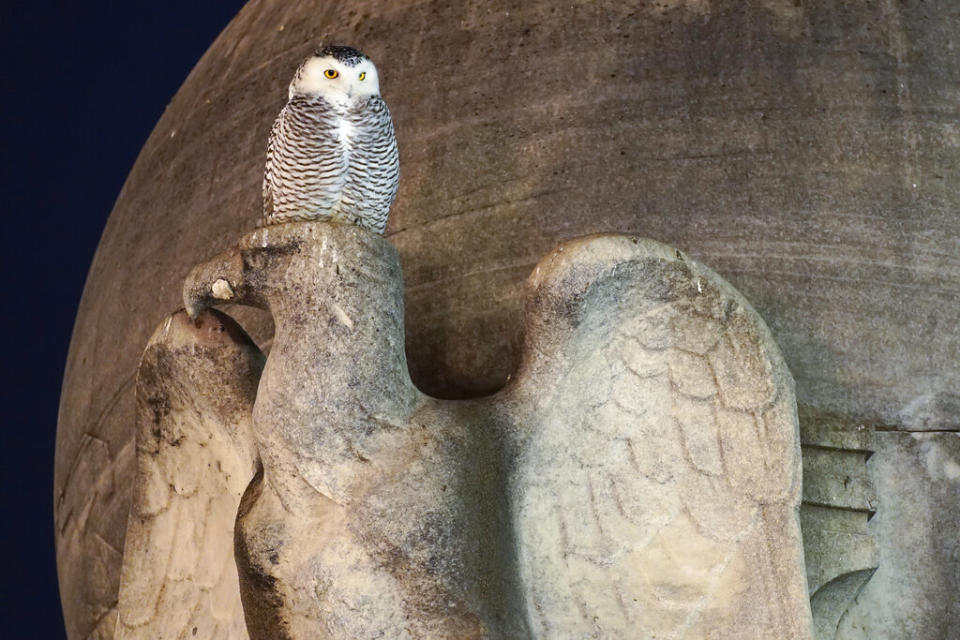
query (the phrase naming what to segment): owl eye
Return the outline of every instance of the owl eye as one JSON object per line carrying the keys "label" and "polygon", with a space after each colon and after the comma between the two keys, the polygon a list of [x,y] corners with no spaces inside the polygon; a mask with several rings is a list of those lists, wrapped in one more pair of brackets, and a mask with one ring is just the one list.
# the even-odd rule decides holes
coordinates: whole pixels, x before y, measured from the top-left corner
{"label": "owl eye", "polygon": [[324,76],[329,79],[334,79],[338,77],[339,76],[339,72],[333,69],[328,69],[324,71]]}
{"label": "owl eye", "polygon": [[363,81],[364,80],[366,76],[366,72],[361,72],[359,75],[359,80]]}

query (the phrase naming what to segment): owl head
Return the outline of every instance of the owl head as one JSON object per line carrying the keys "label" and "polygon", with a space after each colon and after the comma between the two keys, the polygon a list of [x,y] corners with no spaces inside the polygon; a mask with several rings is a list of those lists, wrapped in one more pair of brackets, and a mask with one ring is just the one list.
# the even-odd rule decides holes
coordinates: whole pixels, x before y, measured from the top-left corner
{"label": "owl head", "polygon": [[289,87],[289,98],[299,95],[320,96],[332,102],[343,103],[370,96],[379,95],[379,80],[376,68],[372,61],[360,51],[346,46],[326,45],[302,63]]}

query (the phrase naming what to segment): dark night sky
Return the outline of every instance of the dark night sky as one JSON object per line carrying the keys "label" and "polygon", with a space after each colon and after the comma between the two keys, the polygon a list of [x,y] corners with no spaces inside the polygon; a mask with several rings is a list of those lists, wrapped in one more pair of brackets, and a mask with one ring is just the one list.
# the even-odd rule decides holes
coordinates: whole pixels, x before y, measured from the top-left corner
{"label": "dark night sky", "polygon": [[3,293],[3,334],[8,341],[3,362],[3,423],[0,427],[0,483],[3,568],[0,585],[0,638],[64,638],[55,567],[52,509],[54,443],[61,382],[72,326],[89,265],[112,205],[140,149],[167,104],[200,57],[243,4],[239,1],[87,2],[7,0],[0,2],[2,102],[0,213],[7,222],[0,259]]}

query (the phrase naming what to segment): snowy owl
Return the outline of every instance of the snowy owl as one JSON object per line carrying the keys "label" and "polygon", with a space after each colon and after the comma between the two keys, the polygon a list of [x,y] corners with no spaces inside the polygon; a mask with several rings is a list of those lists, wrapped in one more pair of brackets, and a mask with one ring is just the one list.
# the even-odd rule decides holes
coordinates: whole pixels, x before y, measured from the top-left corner
{"label": "snowy owl", "polygon": [[289,87],[288,101],[274,123],[270,136],[263,186],[264,224],[309,220],[335,220],[354,224],[379,233],[384,231],[390,207],[396,194],[399,175],[399,159],[392,121],[387,105],[380,95],[378,72],[372,61],[358,50],[345,46],[328,45],[320,49],[300,65]]}

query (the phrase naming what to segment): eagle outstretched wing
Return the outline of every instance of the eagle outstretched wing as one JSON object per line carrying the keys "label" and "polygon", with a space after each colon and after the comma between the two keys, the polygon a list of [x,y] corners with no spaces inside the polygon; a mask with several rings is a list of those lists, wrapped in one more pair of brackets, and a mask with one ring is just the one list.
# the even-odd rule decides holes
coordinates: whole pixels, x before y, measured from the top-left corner
{"label": "eagle outstretched wing", "polygon": [[531,276],[524,361],[507,392],[513,405],[512,514],[529,627],[537,638],[807,638],[810,624],[797,511],[800,498],[800,450],[792,379],[766,326],[742,296],[715,273],[673,249],[651,241],[619,235],[599,235],[568,242],[543,259]]}
{"label": "eagle outstretched wing", "polygon": [[258,462],[250,415],[265,357],[234,321],[218,311],[206,310],[193,322],[181,311],[165,320],[153,335],[143,355],[137,375],[137,470],[121,575],[116,639],[200,638],[247,639],[234,558],[233,529],[241,495],[255,473]]}

